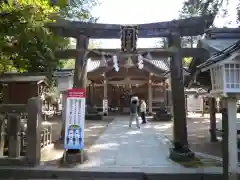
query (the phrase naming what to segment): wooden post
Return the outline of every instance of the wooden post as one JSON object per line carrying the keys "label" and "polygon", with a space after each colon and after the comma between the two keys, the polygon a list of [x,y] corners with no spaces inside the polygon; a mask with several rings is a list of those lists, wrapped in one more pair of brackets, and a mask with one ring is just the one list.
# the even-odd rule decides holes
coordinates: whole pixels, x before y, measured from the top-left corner
{"label": "wooden post", "polygon": [[228,150],[228,138],[229,140],[228,133],[229,135],[228,130],[228,112],[227,108],[226,99],[224,98],[225,99],[221,99],[221,105],[222,121],[223,138],[222,146],[223,160],[223,174],[224,178],[222,179],[228,180],[229,165]]}
{"label": "wooden post", "polygon": [[8,121],[7,125],[8,133],[8,156],[12,158],[15,158],[20,156],[20,137],[19,133],[20,129],[20,119],[18,115],[14,113],[9,113],[8,116]]}
{"label": "wooden post", "polygon": [[216,99],[214,97],[210,97],[212,98],[209,98],[210,108],[210,130],[209,128],[211,142],[217,142],[216,129]]}
{"label": "wooden post", "polygon": [[190,154],[191,151],[188,149],[187,130],[187,123],[186,119],[185,102],[184,87],[183,78],[182,57],[180,51],[181,45],[181,41],[180,36],[178,32],[172,32],[169,38],[168,39],[169,47],[177,49],[177,51],[171,58],[170,65],[171,79],[172,101],[173,108],[174,122],[173,130],[174,136],[173,140],[174,142],[174,149],[171,150],[170,155],[171,159],[176,154],[181,155],[185,153],[189,153],[189,157],[193,157],[193,153]]}
{"label": "wooden post", "polygon": [[149,75],[148,88],[148,103],[149,115],[152,115],[152,84],[151,75]]}
{"label": "wooden post", "polygon": [[62,94],[62,118],[61,116],[62,122],[61,133],[60,137],[61,135],[60,139],[63,140],[64,140],[65,131],[65,127],[66,115],[66,105],[67,91],[64,91]]}
{"label": "wooden post", "polygon": [[35,166],[33,165],[38,165],[40,164],[41,152],[41,132],[42,124],[41,109],[42,103],[40,99],[35,97],[34,98],[30,98],[28,101],[27,108],[28,117],[27,126],[27,138],[26,157],[29,165]]}
{"label": "wooden post", "polygon": [[93,81],[92,86],[92,90],[91,97],[91,101],[92,105],[95,105],[95,100],[94,102],[95,96],[95,83]]}

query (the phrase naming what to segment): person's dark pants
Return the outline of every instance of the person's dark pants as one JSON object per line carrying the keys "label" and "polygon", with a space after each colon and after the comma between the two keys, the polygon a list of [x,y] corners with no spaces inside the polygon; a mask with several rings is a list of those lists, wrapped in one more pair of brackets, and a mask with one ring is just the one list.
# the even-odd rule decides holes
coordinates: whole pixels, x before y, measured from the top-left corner
{"label": "person's dark pants", "polygon": [[146,113],[145,112],[141,112],[142,124],[145,124],[146,122]]}

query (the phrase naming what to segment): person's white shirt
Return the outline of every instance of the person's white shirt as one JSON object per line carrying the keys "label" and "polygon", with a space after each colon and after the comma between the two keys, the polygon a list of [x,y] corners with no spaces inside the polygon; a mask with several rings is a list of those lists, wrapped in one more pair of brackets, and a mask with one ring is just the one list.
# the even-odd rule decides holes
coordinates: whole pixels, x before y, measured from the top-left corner
{"label": "person's white shirt", "polygon": [[142,112],[146,112],[147,107],[146,106],[146,102],[144,101],[142,101],[140,107],[140,111]]}

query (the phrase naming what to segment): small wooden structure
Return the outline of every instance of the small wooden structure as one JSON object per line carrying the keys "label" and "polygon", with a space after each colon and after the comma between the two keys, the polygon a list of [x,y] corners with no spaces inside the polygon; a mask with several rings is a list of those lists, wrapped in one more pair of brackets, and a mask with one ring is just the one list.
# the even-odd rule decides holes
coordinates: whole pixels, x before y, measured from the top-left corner
{"label": "small wooden structure", "polygon": [[7,74],[3,74],[0,78],[0,83],[2,84],[3,90],[3,99],[2,103],[5,104],[27,104],[29,98],[34,97],[40,97],[42,94],[45,88],[46,88],[47,82],[46,83],[47,77],[44,75],[36,75],[25,73],[5,73]]}

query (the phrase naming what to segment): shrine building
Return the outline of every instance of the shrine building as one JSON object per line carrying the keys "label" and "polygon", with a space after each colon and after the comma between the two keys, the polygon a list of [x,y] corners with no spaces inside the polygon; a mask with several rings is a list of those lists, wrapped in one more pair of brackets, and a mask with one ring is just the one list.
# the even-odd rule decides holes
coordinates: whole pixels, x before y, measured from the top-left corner
{"label": "shrine building", "polygon": [[[147,104],[148,112],[151,113],[161,106],[167,107],[171,105],[170,93],[168,88],[169,86],[168,80],[169,64],[169,59],[156,60],[152,60],[150,63],[151,69],[155,69],[163,74],[161,76],[153,73],[145,66],[140,70],[132,61],[129,57],[124,63],[120,64],[118,72],[115,71],[114,66],[107,67],[99,60],[91,60],[88,64],[88,71],[87,75],[88,81],[86,90],[87,92],[87,104],[96,107],[101,113],[103,106],[103,100],[107,100],[109,109],[109,112],[124,113],[129,112],[129,108],[130,98],[133,96],[137,96],[141,99],[145,100]],[[69,86],[71,87],[73,76],[73,70],[59,70],[58,73],[58,77],[62,77],[61,78],[60,82],[63,83],[63,77],[66,77],[66,74],[69,74],[70,79],[67,81],[70,83],[65,83],[65,87]]]}

